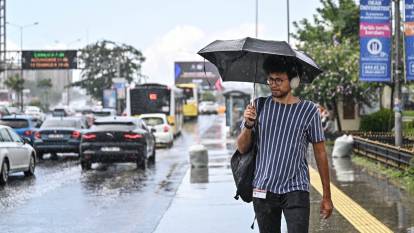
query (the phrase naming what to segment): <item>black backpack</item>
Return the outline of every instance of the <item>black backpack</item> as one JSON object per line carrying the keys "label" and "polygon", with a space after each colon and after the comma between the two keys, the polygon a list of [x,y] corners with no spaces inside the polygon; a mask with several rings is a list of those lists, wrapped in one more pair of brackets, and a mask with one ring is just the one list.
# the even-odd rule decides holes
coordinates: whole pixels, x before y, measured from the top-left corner
{"label": "black backpack", "polygon": [[249,151],[242,155],[237,149],[234,153],[231,158],[231,167],[233,175],[237,190],[234,199],[238,200],[240,196],[242,200],[248,203],[252,201],[253,195],[253,182],[254,176],[257,146],[256,135],[258,131],[258,121],[260,113],[264,105],[265,99],[264,97],[260,97],[258,101],[257,113],[254,133],[253,134],[253,143]]}

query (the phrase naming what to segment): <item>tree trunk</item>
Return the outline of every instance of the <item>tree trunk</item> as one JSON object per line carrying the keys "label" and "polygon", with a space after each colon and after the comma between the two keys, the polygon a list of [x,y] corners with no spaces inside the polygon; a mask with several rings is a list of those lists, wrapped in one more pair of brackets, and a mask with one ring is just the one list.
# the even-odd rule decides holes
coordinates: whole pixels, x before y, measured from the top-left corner
{"label": "tree trunk", "polygon": [[338,131],[341,132],[342,130],[342,128],[339,114],[338,109],[337,102],[335,98],[333,100],[333,108],[337,123]]}

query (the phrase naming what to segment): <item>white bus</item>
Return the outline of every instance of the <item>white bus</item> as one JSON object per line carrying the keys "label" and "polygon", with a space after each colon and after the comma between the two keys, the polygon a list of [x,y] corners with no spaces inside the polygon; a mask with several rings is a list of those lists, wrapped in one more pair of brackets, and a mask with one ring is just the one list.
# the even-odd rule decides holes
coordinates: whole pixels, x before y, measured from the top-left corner
{"label": "white bus", "polygon": [[166,115],[169,126],[170,124],[174,129],[174,135],[180,134],[183,126],[183,107],[184,99],[182,90],[174,87],[172,88],[165,85],[157,84],[141,84],[143,85],[138,85],[133,88],[128,88],[126,99],[126,110],[125,112],[127,116],[138,116],[142,114],[157,113],[162,113]]}

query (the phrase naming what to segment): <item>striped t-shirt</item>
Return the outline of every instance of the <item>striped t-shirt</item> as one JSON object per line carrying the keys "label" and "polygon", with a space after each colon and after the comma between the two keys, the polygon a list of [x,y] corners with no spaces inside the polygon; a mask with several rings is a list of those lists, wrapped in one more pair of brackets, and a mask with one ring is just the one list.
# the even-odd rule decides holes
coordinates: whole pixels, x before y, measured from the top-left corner
{"label": "striped t-shirt", "polygon": [[[255,175],[252,187],[278,194],[282,194],[298,190],[309,191],[309,175],[308,166],[306,158],[308,143],[317,143],[325,140],[318,108],[313,102],[304,100],[294,104],[284,104],[273,101],[271,96],[266,98],[259,117],[258,124],[258,136],[257,140],[258,149],[257,153]],[[256,107],[258,103],[258,99],[256,99]]]}

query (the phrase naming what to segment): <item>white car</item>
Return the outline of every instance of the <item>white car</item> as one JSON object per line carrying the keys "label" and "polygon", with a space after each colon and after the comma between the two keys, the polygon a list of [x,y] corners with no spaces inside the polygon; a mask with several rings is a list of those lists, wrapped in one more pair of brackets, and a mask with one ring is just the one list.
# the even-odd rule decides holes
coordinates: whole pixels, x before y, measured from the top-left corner
{"label": "white car", "polygon": [[34,174],[36,161],[36,153],[32,146],[17,135],[10,127],[6,126],[0,126],[0,185],[6,184],[10,173],[20,172],[24,172],[24,176],[31,176]]}
{"label": "white car", "polygon": [[46,120],[45,119],[45,115],[41,109],[39,107],[35,106],[27,106],[25,109],[25,114],[33,117],[42,121]]}
{"label": "white car", "polygon": [[218,112],[218,108],[219,108],[218,104],[212,101],[203,101],[199,103],[199,112],[202,114],[217,114]]}
{"label": "white car", "polygon": [[174,130],[172,126],[168,124],[167,120],[167,116],[164,114],[142,114],[138,117],[143,120],[150,130],[154,129],[153,132],[154,135],[156,140],[156,144],[161,145],[166,145],[170,147],[174,146],[173,145],[174,137]]}

